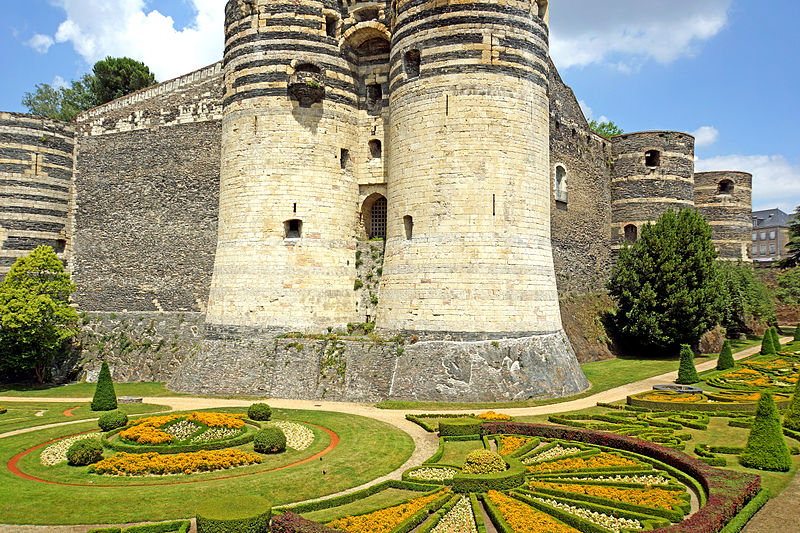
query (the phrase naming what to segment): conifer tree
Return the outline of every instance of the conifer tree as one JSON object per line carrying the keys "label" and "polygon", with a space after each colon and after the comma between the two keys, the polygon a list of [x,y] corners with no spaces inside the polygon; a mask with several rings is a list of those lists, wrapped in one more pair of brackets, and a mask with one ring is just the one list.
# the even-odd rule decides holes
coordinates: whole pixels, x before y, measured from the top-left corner
{"label": "conifer tree", "polygon": [[694,355],[690,346],[685,344],[681,346],[679,367],[678,376],[676,383],[681,384],[693,384],[699,382],[700,380],[695,367],[694,359]]}
{"label": "conifer tree", "polygon": [[780,352],[782,349],[778,332],[777,327],[773,326],[771,329],[771,333],[773,345],[776,353]]}
{"label": "conifer tree", "polygon": [[726,370],[734,367],[735,364],[729,340],[725,340],[722,349],[718,358],[717,370]]}
{"label": "conifer tree", "polygon": [[789,449],[784,439],[778,410],[771,392],[762,392],[757,408],[754,422],[748,438],[747,444],[740,457],[740,463],[745,466],[762,470],[786,472],[791,469],[792,461]]}
{"label": "conifer tree", "polygon": [[800,323],[798,323],[795,329],[794,334],[794,340],[796,341],[800,341]]}
{"label": "conifer tree", "polygon": [[91,411],[110,411],[117,408],[117,399],[110,371],[107,363],[103,362],[99,376],[94,396],[91,405]]}
{"label": "conifer tree", "polygon": [[783,427],[796,431],[800,431],[800,380],[798,380],[791,402],[784,416]]}
{"label": "conifer tree", "polygon": [[772,340],[771,333],[769,329],[767,329],[764,334],[762,338],[762,342],[760,354],[763,355],[775,355],[775,351]]}

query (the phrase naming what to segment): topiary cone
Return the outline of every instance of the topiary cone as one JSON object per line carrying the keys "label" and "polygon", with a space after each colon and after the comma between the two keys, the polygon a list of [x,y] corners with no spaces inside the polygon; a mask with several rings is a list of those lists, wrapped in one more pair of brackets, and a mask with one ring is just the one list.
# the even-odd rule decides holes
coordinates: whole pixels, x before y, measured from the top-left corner
{"label": "topiary cone", "polygon": [[783,427],[797,431],[800,431],[800,381],[799,379],[789,406],[784,416]]}
{"label": "topiary cone", "polygon": [[764,334],[762,338],[762,342],[760,354],[763,355],[775,355],[775,351],[771,336],[771,333],[769,329],[767,329]]}
{"label": "topiary cone", "polygon": [[729,340],[725,340],[722,349],[718,358],[717,370],[725,370],[735,367],[735,362],[733,356],[732,351]]}
{"label": "topiary cone", "polygon": [[780,342],[780,338],[778,332],[777,327],[773,326],[771,329],[771,334],[772,338],[773,346],[775,350],[776,354],[782,350],[782,347]]}
{"label": "topiary cone", "polygon": [[795,329],[794,334],[794,340],[796,341],[800,341],[800,323],[798,323]]}
{"label": "topiary cone", "polygon": [[740,457],[740,463],[745,466],[762,470],[786,472],[791,468],[792,461],[789,449],[783,436],[779,413],[771,393],[763,392],[758,404],[754,422],[748,438],[748,442]]}
{"label": "topiary cone", "polygon": [[693,384],[699,382],[700,380],[695,367],[694,360],[694,355],[690,346],[685,344],[681,346],[678,376],[676,383],[681,384]]}
{"label": "topiary cone", "polygon": [[117,408],[117,399],[110,371],[107,363],[103,362],[99,375],[95,393],[91,405],[91,411],[110,411]]}

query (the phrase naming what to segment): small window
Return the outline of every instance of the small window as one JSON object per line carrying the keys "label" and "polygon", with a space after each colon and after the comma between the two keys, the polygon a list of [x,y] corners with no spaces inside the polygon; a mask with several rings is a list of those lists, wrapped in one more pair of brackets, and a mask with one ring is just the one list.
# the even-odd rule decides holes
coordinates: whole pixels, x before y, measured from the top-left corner
{"label": "small window", "polygon": [[406,240],[411,240],[413,236],[413,217],[408,215],[403,217],[405,232]]}
{"label": "small window", "polygon": [[760,240],[766,240],[767,236],[767,232],[766,231],[762,231],[760,234]]}
{"label": "small window", "polygon": [[382,85],[376,83],[367,85],[366,91],[367,103],[367,108],[372,111],[379,110],[382,104],[383,96]]}
{"label": "small window", "polygon": [[333,38],[337,37],[339,22],[338,18],[334,15],[325,15],[325,21],[326,35]]}
{"label": "small window", "polygon": [[359,10],[354,16],[356,22],[360,22],[374,20],[378,20],[379,12],[377,8],[368,8]]}
{"label": "small window", "polygon": [[624,238],[627,243],[635,243],[638,238],[638,229],[635,225],[629,224],[624,227]]}
{"label": "small window", "polygon": [[753,241],[757,241],[757,233],[754,232],[752,235],[752,239]]}
{"label": "small window", "polygon": [[380,140],[374,139],[369,142],[369,149],[372,159],[381,159],[382,155],[382,145]]}
{"label": "small window", "polygon": [[405,54],[404,61],[405,72],[408,79],[410,79],[418,77],[420,73],[421,59],[421,54],[418,49],[408,50]]}
{"label": "small window", "polygon": [[776,232],[773,230],[772,229],[769,233],[769,239],[775,239],[776,237]]}
{"label": "small window", "polygon": [[752,254],[753,256],[758,255],[758,247],[757,245],[753,245],[752,248]]}
{"label": "small window", "polygon": [[55,252],[58,253],[63,253],[65,250],[67,242],[65,239],[58,239],[56,242]]}
{"label": "small window", "polygon": [[285,235],[285,239],[300,239],[302,232],[302,221],[298,219],[291,219],[293,220],[288,220],[284,223]]}
{"label": "small window", "polygon": [[661,164],[660,158],[662,154],[657,150],[650,150],[645,153],[645,166],[651,168],[659,167]]}
{"label": "small window", "polygon": [[767,249],[765,244],[761,244],[760,247],[760,251],[761,255],[765,255]]}
{"label": "small window", "polygon": [[350,160],[350,153],[348,149],[342,148],[340,154],[340,165],[342,170],[347,170]]}
{"label": "small window", "polygon": [[725,179],[721,181],[718,186],[718,194],[725,194],[729,195],[734,193],[734,183],[730,180]]}
{"label": "small window", "polygon": [[770,244],[769,249],[770,247],[770,252],[771,254],[775,254],[777,250],[776,248],[776,244],[772,243],[774,244]]}
{"label": "small window", "polygon": [[567,201],[567,173],[565,167],[561,165],[557,165],[555,168],[554,187],[554,195],[556,201],[566,203]]}

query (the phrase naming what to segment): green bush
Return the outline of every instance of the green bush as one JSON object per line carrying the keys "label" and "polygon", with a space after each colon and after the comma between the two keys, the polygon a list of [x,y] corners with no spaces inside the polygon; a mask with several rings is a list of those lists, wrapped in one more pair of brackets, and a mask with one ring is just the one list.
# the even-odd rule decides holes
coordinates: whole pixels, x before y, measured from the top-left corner
{"label": "green bush", "polygon": [[796,341],[800,341],[800,323],[798,323],[795,329],[794,334],[794,340]]}
{"label": "green bush", "polygon": [[286,436],[278,426],[268,425],[256,433],[253,440],[254,450],[259,453],[280,453],[286,451]]}
{"label": "green bush", "polygon": [[800,380],[798,380],[791,402],[784,416],[783,427],[796,431],[800,431]]}
{"label": "green bush", "polygon": [[502,472],[507,469],[506,463],[498,453],[488,450],[474,450],[467,455],[462,469],[462,473],[467,474],[488,474]]}
{"label": "green bush", "polygon": [[777,327],[772,326],[774,327],[770,328],[773,345],[776,353],[781,351],[783,347],[780,342],[780,338]]}
{"label": "green bush", "polygon": [[773,296],[763,282],[756,277],[752,266],[728,261],[718,261],[717,263],[723,288],[723,314],[721,323],[729,336],[753,333],[752,327],[754,323],[771,323],[776,321]]}
{"label": "green bush", "polygon": [[272,413],[270,406],[264,403],[256,403],[249,406],[247,414],[249,419],[257,421],[268,421],[271,419]]}
{"label": "green bush", "polygon": [[694,355],[690,346],[685,344],[681,346],[679,367],[678,376],[676,383],[681,384],[691,384],[698,383],[700,379],[697,373],[694,362]]}
{"label": "green bush", "polygon": [[103,413],[99,418],[98,425],[102,431],[106,432],[126,426],[128,423],[128,416],[123,412],[115,410]]}
{"label": "green bush", "polygon": [[774,355],[776,354],[774,346],[772,341],[771,334],[769,329],[766,330],[762,338],[762,343],[760,353],[762,355]]}
{"label": "green bush", "polygon": [[497,472],[488,474],[467,474],[463,472],[456,474],[453,479],[453,491],[459,493],[484,492],[491,490],[504,491],[519,487],[524,484],[526,471],[525,466],[518,460],[510,457],[508,461],[509,468],[501,472]]}
{"label": "green bush", "polygon": [[740,456],[740,463],[748,467],[763,470],[786,472],[791,468],[792,461],[789,449],[783,436],[779,414],[771,393],[763,392],[759,401],[755,417],[746,447]]}
{"label": "green bush", "polygon": [[198,507],[196,513],[197,533],[269,533],[270,528],[271,508],[269,503],[264,499],[252,496],[241,496],[234,498],[222,498],[214,499]]}
{"label": "green bush", "polygon": [[74,466],[86,466],[102,460],[103,456],[103,448],[99,441],[95,439],[84,439],[76,442],[71,445],[67,451],[66,455],[68,460],[68,464]]}
{"label": "green bush", "polygon": [[725,370],[733,368],[735,364],[731,347],[729,340],[725,340],[717,362],[717,370]]}
{"label": "green bush", "polygon": [[440,436],[455,436],[478,435],[480,434],[481,421],[474,418],[458,418],[450,420],[440,420],[439,425],[439,430]]}
{"label": "green bush", "polygon": [[115,391],[109,368],[107,363],[103,362],[98,378],[97,384],[93,399],[91,403],[91,411],[111,411],[117,409],[118,405]]}

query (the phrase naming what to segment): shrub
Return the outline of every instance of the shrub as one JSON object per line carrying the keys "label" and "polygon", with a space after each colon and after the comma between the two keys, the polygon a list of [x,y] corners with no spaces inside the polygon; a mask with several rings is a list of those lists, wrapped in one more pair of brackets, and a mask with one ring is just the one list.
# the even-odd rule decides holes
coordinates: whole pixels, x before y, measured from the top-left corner
{"label": "shrub", "polygon": [[774,355],[776,354],[769,329],[766,330],[762,338],[762,343],[760,353],[762,355]]}
{"label": "shrub", "polygon": [[196,514],[197,533],[270,533],[269,525],[271,514],[271,508],[269,503],[261,498],[250,496],[241,496],[234,498],[222,498],[212,500],[198,507]]}
{"label": "shrub", "polygon": [[778,328],[774,326],[770,328],[773,346],[776,353],[782,351],[782,346],[780,342],[780,338],[777,329]]}
{"label": "shrub", "polygon": [[103,362],[98,378],[97,384],[93,399],[91,403],[91,411],[109,411],[117,409],[118,405],[115,391],[109,368],[107,363]]}
{"label": "shrub", "polygon": [[264,403],[255,403],[248,408],[247,415],[249,419],[257,421],[268,421],[271,419],[272,413],[270,406]]}
{"label": "shrub", "polygon": [[798,323],[795,329],[794,334],[794,340],[796,341],[800,341],[800,323]]}
{"label": "shrub", "polygon": [[778,411],[771,393],[765,392],[761,395],[746,447],[740,456],[741,465],[762,470],[787,472],[792,465],[792,461],[789,449],[784,439]]}
{"label": "shrub", "polygon": [[128,417],[124,412],[118,411],[110,411],[102,414],[98,421],[98,427],[105,432],[111,431],[115,429],[123,427],[128,424]]}
{"label": "shrub", "polygon": [[298,515],[291,512],[287,512],[277,517],[272,520],[271,533],[336,533],[337,531],[320,524],[305,519]]}
{"label": "shrub", "polygon": [[457,418],[450,420],[439,420],[439,430],[440,436],[457,436],[476,435],[480,434],[481,421],[474,418]]}
{"label": "shrub", "polygon": [[726,370],[734,367],[735,364],[730,344],[730,341],[726,340],[724,343],[718,359],[717,370]]}
{"label": "shrub", "polygon": [[94,439],[84,439],[76,442],[71,445],[67,451],[66,455],[68,460],[68,464],[74,466],[86,466],[100,461],[103,457],[103,448],[99,441]]}
{"label": "shrub", "polygon": [[783,427],[796,431],[800,431],[800,380],[798,380],[796,388],[790,404],[784,416]]}
{"label": "shrub", "polygon": [[699,382],[700,380],[695,367],[694,360],[694,355],[690,346],[685,344],[681,346],[678,376],[676,383],[681,384],[693,384]]}
{"label": "shrub", "polygon": [[721,324],[731,336],[753,333],[752,328],[754,324],[776,322],[773,296],[763,282],[756,277],[752,266],[728,261],[718,261],[717,265],[719,269],[723,286],[723,296],[724,304],[723,315]]}
{"label": "shrub", "polygon": [[253,442],[254,450],[259,453],[280,453],[286,451],[286,436],[278,426],[268,425],[255,434]]}
{"label": "shrub", "polygon": [[467,455],[462,469],[462,473],[467,474],[488,474],[502,472],[507,469],[506,463],[498,453],[488,450],[474,450]]}

